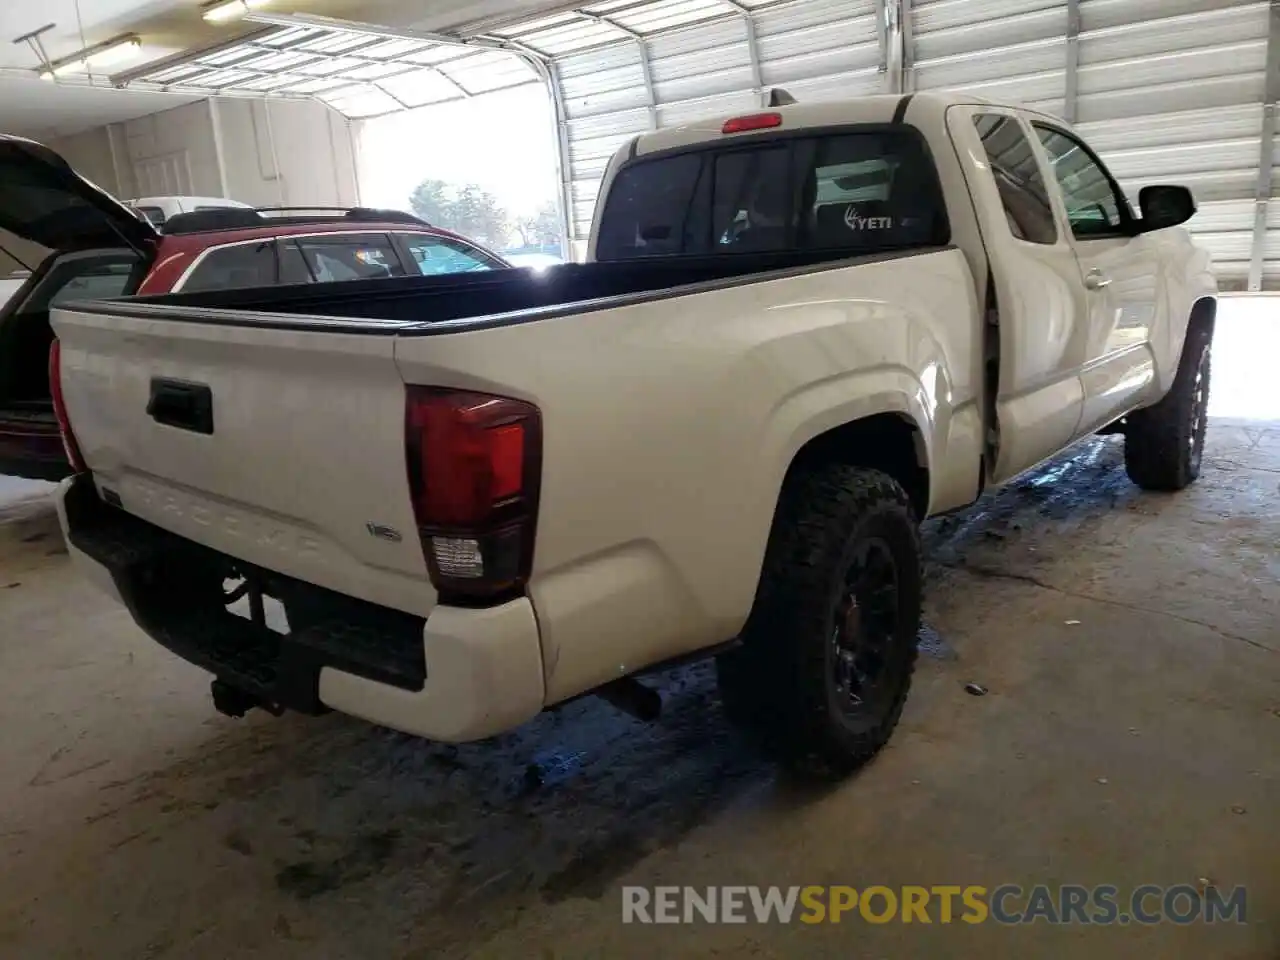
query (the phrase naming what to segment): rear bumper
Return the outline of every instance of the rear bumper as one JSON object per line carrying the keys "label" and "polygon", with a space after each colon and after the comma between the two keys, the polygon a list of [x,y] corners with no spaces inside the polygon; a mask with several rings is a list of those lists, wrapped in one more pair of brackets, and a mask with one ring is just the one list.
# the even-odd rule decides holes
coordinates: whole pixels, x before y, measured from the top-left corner
{"label": "rear bumper", "polygon": [[57,510],[73,562],[81,574],[126,606],[142,629],[163,646],[265,704],[315,714],[330,708],[431,740],[462,742],[498,734],[531,718],[543,708],[545,692],[539,630],[532,606],[526,597],[487,610],[438,606],[426,620],[357,601],[263,571],[251,571],[290,607],[290,600],[321,607],[325,613],[284,635],[227,612],[222,605],[222,582],[232,567],[245,574],[243,564],[156,527],[102,501],[87,475],[64,479],[56,495]]}

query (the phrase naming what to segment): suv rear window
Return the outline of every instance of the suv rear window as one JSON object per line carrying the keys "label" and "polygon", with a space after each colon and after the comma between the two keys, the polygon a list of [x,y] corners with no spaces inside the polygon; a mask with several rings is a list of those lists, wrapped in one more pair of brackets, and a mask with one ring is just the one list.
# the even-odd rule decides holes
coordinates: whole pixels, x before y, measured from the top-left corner
{"label": "suv rear window", "polygon": [[950,236],[937,172],[917,131],[879,127],[817,137],[775,138],[733,143],[632,163],[615,176],[601,219],[595,258],[604,261],[663,256],[781,252],[793,250],[848,256],[948,243]]}

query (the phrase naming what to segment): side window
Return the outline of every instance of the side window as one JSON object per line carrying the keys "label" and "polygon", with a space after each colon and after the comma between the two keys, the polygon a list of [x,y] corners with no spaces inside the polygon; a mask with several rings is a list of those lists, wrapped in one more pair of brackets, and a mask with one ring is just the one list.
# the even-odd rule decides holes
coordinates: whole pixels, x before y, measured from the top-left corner
{"label": "side window", "polygon": [[292,240],[279,240],[278,245],[280,261],[279,266],[279,283],[284,284],[306,283],[315,282],[316,279],[296,242]]}
{"label": "side window", "polygon": [[1057,242],[1057,227],[1039,162],[1019,122],[1009,115],[981,114],[973,118],[984,148],[989,168],[998,190],[1010,231],[1015,237],[1032,243],[1052,245]]}
{"label": "side window", "polygon": [[1108,173],[1079,141],[1057,129],[1037,124],[1034,128],[1047,153],[1064,196],[1068,217],[1074,236],[1083,239],[1091,237],[1113,235],[1123,229],[1127,203],[1118,191]]}
{"label": "side window", "polygon": [[423,234],[401,234],[411,258],[413,267],[422,275],[431,276],[459,273],[485,271],[500,268],[501,264],[481,251],[469,245],[442,237]]}
{"label": "side window", "polygon": [[244,243],[213,249],[206,254],[181,288],[185,292],[193,292],[275,285],[278,281],[277,262],[274,242],[269,239],[256,243]]}
{"label": "side window", "polygon": [[371,233],[367,234],[337,234],[297,238],[296,242],[311,276],[318,282],[327,282],[404,276],[405,272],[389,236]]}
{"label": "side window", "polygon": [[701,154],[691,153],[632,164],[617,175],[606,198],[597,245],[597,260],[613,260],[690,253],[705,243],[705,238],[695,235],[691,212],[703,165]]}

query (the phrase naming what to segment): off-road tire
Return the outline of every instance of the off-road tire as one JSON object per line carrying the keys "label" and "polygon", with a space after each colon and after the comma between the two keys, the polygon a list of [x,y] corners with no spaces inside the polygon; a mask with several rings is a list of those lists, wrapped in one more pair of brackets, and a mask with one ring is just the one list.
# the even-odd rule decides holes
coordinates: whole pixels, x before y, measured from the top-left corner
{"label": "off-road tire", "polygon": [[[916,658],[922,588],[921,551],[918,527],[907,495],[897,481],[878,471],[841,465],[825,465],[792,473],[781,492],[753,610],[741,635],[742,645],[717,659],[718,682],[726,713],[765,753],[802,776],[837,779],[867,762],[885,744],[898,722],[908,693]],[[872,545],[896,567],[894,595],[897,628],[883,633],[885,681],[863,716],[851,715],[833,690],[836,622],[842,606],[848,611],[848,574],[860,552]]]}
{"label": "off-road tire", "polygon": [[1209,324],[1194,321],[1188,330],[1173,385],[1167,395],[1158,404],[1131,413],[1125,420],[1125,464],[1128,477],[1142,489],[1154,491],[1179,491],[1197,479],[1201,471],[1207,417],[1212,329]]}

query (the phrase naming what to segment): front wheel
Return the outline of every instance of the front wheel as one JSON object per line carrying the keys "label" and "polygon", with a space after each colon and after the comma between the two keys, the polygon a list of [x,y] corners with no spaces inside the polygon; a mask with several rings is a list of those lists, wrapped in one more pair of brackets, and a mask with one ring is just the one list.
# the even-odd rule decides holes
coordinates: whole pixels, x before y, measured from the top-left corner
{"label": "front wheel", "polygon": [[1184,488],[1198,478],[1201,470],[1207,423],[1212,331],[1206,323],[1194,323],[1188,331],[1172,389],[1159,403],[1131,414],[1126,418],[1125,463],[1129,478],[1143,489],[1157,491],[1176,491]]}
{"label": "front wheel", "polygon": [[741,637],[742,646],[718,658],[718,680],[727,713],[767,753],[798,772],[825,778],[841,777],[866,762],[885,744],[899,719],[909,690],[916,657],[922,590],[921,551],[918,530],[906,493],[893,479],[879,471],[829,464],[800,472],[788,479],[781,494],[755,604]]}

